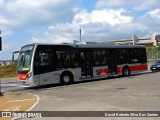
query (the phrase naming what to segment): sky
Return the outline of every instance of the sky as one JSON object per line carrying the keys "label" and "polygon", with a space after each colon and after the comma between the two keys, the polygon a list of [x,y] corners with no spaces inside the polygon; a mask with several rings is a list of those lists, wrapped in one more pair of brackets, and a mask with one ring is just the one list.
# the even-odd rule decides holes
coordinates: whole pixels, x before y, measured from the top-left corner
{"label": "sky", "polygon": [[160,35],[160,13],[159,0],[101,0],[0,0],[0,27],[2,40],[2,51],[0,51],[0,60],[8,60],[12,58],[12,52],[19,50],[24,45],[34,43],[71,43],[75,40],[79,40],[79,31],[81,27],[82,41],[96,41],[124,39],[131,38],[133,33],[139,37],[144,38],[149,37],[155,32]]}

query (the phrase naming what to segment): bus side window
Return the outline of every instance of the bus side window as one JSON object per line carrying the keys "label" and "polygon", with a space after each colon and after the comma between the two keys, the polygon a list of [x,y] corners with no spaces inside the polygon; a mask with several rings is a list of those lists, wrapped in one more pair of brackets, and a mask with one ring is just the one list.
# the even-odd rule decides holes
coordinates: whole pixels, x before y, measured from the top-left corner
{"label": "bus side window", "polygon": [[104,50],[96,50],[98,51],[93,51],[93,62],[94,66],[100,66],[107,65],[106,61],[107,63],[106,55],[106,51]]}
{"label": "bus side window", "polygon": [[102,50],[104,51],[101,51],[101,59],[102,65],[106,65],[106,51]]}
{"label": "bus side window", "polygon": [[127,58],[125,57],[128,57],[126,52],[127,50],[123,48],[118,48],[117,53],[118,53],[117,56],[117,63],[120,64],[124,64],[127,60],[126,61]]}
{"label": "bus side window", "polygon": [[99,66],[101,63],[101,57],[100,59],[101,55],[100,57],[100,51],[95,51],[94,50],[93,55],[94,66]]}
{"label": "bus side window", "polygon": [[132,61],[133,63],[137,63],[142,62],[141,59],[142,54],[141,49],[142,48],[133,48],[133,56]]}
{"label": "bus side window", "polygon": [[35,54],[34,63],[34,73],[35,75],[49,72],[54,70],[55,66],[54,65],[54,60],[53,62],[54,55],[52,49],[48,48],[44,49],[44,48],[39,47],[36,52]]}
{"label": "bus side window", "polygon": [[74,67],[78,67],[79,65],[79,53],[71,53],[71,58],[72,66]]}
{"label": "bus side window", "polygon": [[41,64],[41,59],[39,54],[37,52],[35,55],[35,66],[40,66]]}
{"label": "bus side window", "polygon": [[67,68],[71,66],[70,55],[69,51],[68,53],[67,51],[64,56],[64,67]]}
{"label": "bus side window", "polygon": [[85,61],[84,52],[81,52],[80,55],[80,64],[81,66],[85,66]]}
{"label": "bus side window", "polygon": [[70,52],[69,51],[65,51],[61,50],[63,51],[56,51],[56,56],[57,60],[56,58],[57,62],[57,67],[60,68],[66,68],[71,67],[71,66]]}
{"label": "bus side window", "polygon": [[56,58],[57,62],[57,66],[58,68],[62,68],[63,64],[62,58],[63,59],[61,54],[60,51],[56,51],[56,56],[57,60]]}
{"label": "bus side window", "polygon": [[35,55],[35,66],[47,66],[52,64],[52,53],[41,52],[41,51]]}

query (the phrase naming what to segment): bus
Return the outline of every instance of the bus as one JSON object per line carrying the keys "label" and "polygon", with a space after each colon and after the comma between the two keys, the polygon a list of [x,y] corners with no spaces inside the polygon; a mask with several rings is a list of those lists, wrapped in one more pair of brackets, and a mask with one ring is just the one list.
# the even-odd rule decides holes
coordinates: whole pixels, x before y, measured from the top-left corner
{"label": "bus", "polygon": [[30,86],[37,86],[51,84],[59,83],[64,85],[65,84],[70,84],[76,82],[88,80],[98,79],[105,78],[112,76],[117,76],[121,75],[126,76],[137,73],[145,71],[148,69],[146,51],[146,47],[142,45],[121,45],[99,44],[44,44],[37,43],[33,44],[24,45],[19,52],[18,62],[17,67],[17,78],[19,82]]}

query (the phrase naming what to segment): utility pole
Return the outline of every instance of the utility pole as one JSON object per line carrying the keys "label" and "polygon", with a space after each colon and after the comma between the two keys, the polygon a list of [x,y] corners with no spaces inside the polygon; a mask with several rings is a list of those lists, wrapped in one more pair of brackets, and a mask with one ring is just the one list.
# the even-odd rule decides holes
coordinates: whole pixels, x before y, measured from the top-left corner
{"label": "utility pole", "polygon": [[80,35],[80,43],[81,41],[81,27],[79,31]]}
{"label": "utility pole", "polygon": [[[0,51],[2,51],[2,39],[0,35]],[[3,96],[1,89],[1,77],[0,80],[0,96]],[[1,35],[1,31],[0,29],[0,33]]]}

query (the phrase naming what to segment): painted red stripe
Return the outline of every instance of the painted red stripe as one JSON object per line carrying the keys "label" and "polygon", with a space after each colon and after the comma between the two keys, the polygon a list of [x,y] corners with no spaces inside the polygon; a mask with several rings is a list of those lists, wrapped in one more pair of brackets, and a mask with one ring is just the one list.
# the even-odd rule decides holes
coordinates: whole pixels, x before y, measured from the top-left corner
{"label": "painted red stripe", "polygon": [[[146,64],[144,65],[140,65],[134,66],[130,66],[130,71],[137,71],[144,70],[144,71],[148,69],[148,65]],[[123,67],[119,67],[118,66],[117,71],[119,74],[123,72]]]}
{"label": "painted red stripe", "polygon": [[117,70],[118,73],[122,73],[123,69],[123,67],[118,67]]}
{"label": "painted red stripe", "polygon": [[104,75],[108,74],[108,68],[104,68],[106,69],[101,69],[96,73],[99,75]]}
{"label": "painted red stripe", "polygon": [[139,65],[135,66],[130,66],[130,71],[134,71],[147,70],[148,68],[148,66],[146,65]]}

